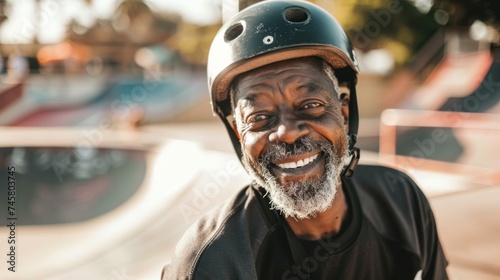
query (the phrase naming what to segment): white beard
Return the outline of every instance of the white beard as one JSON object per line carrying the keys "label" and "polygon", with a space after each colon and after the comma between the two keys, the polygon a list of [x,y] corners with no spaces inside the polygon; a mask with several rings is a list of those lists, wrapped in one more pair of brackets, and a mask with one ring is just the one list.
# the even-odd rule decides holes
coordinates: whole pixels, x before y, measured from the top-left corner
{"label": "white beard", "polygon": [[327,210],[332,204],[337,195],[340,184],[340,175],[343,169],[345,159],[344,154],[346,149],[343,147],[344,151],[335,153],[332,145],[325,143],[316,144],[307,139],[302,139],[303,146],[294,150],[294,154],[299,154],[314,150],[314,145],[320,146],[325,157],[326,163],[325,170],[323,174],[308,179],[304,181],[296,181],[292,182],[286,186],[281,185],[268,169],[270,158],[285,158],[291,152],[286,152],[282,148],[278,148],[274,151],[269,152],[256,164],[251,164],[245,156],[243,158],[243,163],[252,176],[260,185],[264,187],[270,196],[272,208],[279,210],[286,217],[293,217],[296,219],[304,219],[315,217],[317,213]]}

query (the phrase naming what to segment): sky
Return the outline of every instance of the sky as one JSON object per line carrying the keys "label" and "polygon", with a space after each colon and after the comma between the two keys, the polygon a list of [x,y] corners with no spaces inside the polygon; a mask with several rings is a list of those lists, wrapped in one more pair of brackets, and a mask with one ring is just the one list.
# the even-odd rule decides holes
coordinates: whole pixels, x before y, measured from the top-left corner
{"label": "sky", "polygon": [[[97,18],[109,18],[121,0],[94,0],[91,5],[86,4],[83,0],[41,0],[41,15],[39,19],[38,38],[40,43],[55,43],[59,42],[63,39],[67,24],[73,18],[84,26],[90,26]],[[10,7],[9,19],[0,27],[0,43],[27,43],[32,42],[36,29],[36,22],[34,14],[35,0],[8,0]],[[162,11],[170,11],[179,13],[185,21],[201,24],[209,24],[219,21],[220,14],[217,10],[217,1],[211,0],[145,0],[153,10]]]}

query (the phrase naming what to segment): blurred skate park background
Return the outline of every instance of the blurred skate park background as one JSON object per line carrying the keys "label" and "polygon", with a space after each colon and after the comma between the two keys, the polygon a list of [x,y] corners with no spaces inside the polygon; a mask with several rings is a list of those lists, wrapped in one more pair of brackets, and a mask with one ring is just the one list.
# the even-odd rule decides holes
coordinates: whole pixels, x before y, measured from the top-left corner
{"label": "blurred skate park background", "polygon": [[[233,14],[258,0],[102,0],[0,0],[0,209],[0,279],[159,279],[162,267],[167,262],[182,233],[199,217],[229,198],[251,181],[239,162],[223,125],[211,112],[205,67],[210,43],[223,22]],[[361,163],[387,165],[404,170],[416,181],[430,200],[437,222],[440,239],[450,263],[450,279],[500,279],[500,219],[496,216],[500,211],[500,82],[500,2],[493,0],[316,0],[311,1],[331,12],[347,31],[357,52],[360,70],[357,87],[360,116],[359,143]],[[8,166],[16,167],[16,273],[8,270],[9,237],[7,195]]]}

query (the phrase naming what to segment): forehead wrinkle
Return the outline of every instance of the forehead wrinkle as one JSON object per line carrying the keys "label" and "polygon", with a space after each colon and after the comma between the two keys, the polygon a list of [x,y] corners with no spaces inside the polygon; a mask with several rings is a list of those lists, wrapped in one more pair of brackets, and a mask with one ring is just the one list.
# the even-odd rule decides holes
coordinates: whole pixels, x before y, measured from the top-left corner
{"label": "forehead wrinkle", "polygon": [[[273,88],[272,83],[276,82],[276,77],[281,75],[284,73],[302,68],[294,65],[283,69],[272,69],[264,70],[257,72],[251,74],[240,80],[239,89],[256,89],[258,90],[261,86],[263,91],[265,91],[269,88],[272,92]],[[300,77],[307,79],[307,76],[297,73],[293,73],[284,79],[283,84],[278,86],[281,88],[281,85],[286,86],[291,83],[290,79],[294,79]],[[249,86],[245,86],[245,84],[250,82],[254,80],[254,79],[258,79],[260,81],[257,83]]]}
{"label": "forehead wrinkle", "polygon": [[[312,82],[316,82],[317,83],[315,78],[310,78],[312,77],[308,75],[303,73],[293,73],[284,78],[284,84],[286,84],[287,85],[296,81],[301,83],[303,84],[307,84]],[[290,68],[286,70],[290,70],[294,68]]]}
{"label": "forehead wrinkle", "polygon": [[245,84],[247,83],[243,82],[237,86],[236,95],[236,99],[243,98],[249,99],[251,98],[255,99],[257,95],[262,93],[264,92],[268,92],[273,91],[273,87],[272,86],[267,84],[267,82],[261,82],[254,84],[247,85]]}
{"label": "forehead wrinkle", "polygon": [[299,91],[301,96],[315,96],[316,94],[320,94],[324,97],[328,98],[328,99],[332,98],[336,94],[334,89],[329,87],[329,85],[326,87],[319,81],[315,78],[311,78],[307,76],[303,75],[294,75],[289,77],[284,80],[283,85],[286,88],[288,85],[296,81],[300,84],[296,88],[299,89],[306,88],[314,90]]}
{"label": "forehead wrinkle", "polygon": [[[269,95],[273,95],[284,92],[290,84],[296,81],[306,81],[302,84],[316,84],[317,87],[329,92],[329,90],[320,86],[317,76],[324,76],[323,72],[319,70],[319,58],[309,63],[302,62],[290,64],[287,62],[286,67],[278,68],[274,67],[270,68],[268,67],[272,65],[277,65],[277,63],[252,70],[236,78],[233,85],[232,104],[237,103],[239,99],[244,98],[252,102],[256,102],[258,97]],[[297,72],[297,71],[311,66],[315,69],[311,72],[315,72],[312,77],[304,73]],[[283,76],[282,80],[278,82],[277,76]],[[309,57],[308,60],[315,59]],[[278,62],[280,63],[284,65],[284,62]]]}
{"label": "forehead wrinkle", "polygon": [[309,90],[302,93],[301,94],[301,95],[309,97],[314,97],[318,95],[319,94],[323,97],[329,100],[333,100],[333,96],[336,94],[331,93],[329,90],[324,88],[320,86],[318,86],[318,87],[311,91],[309,91]]}
{"label": "forehead wrinkle", "polygon": [[[309,69],[307,73],[299,72],[294,72],[291,74],[284,78],[284,84],[286,84],[287,85],[296,81],[297,82],[304,85],[311,84],[313,83],[317,85],[321,84],[321,81],[328,78],[325,73],[316,67],[311,67],[311,69]],[[298,69],[303,68],[301,67],[292,67],[288,68],[283,71]]]}

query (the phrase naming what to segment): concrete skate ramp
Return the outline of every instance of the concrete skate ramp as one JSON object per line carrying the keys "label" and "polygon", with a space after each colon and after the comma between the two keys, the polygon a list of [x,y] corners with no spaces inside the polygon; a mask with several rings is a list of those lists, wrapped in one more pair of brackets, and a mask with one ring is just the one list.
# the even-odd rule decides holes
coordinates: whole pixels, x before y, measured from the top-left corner
{"label": "concrete skate ramp", "polygon": [[[413,96],[413,107],[426,110],[435,110],[444,112],[485,113],[500,114],[500,61],[493,61],[489,55],[479,54],[471,57],[447,57],[438,67],[429,78]],[[456,129],[448,128],[441,128],[446,141],[437,144],[432,153],[425,154],[427,159],[455,162],[460,160],[468,144],[457,138]],[[396,149],[396,154],[409,156],[416,151],[421,150],[421,143],[427,139],[431,139],[435,128],[425,128],[402,128],[399,132]]]}

